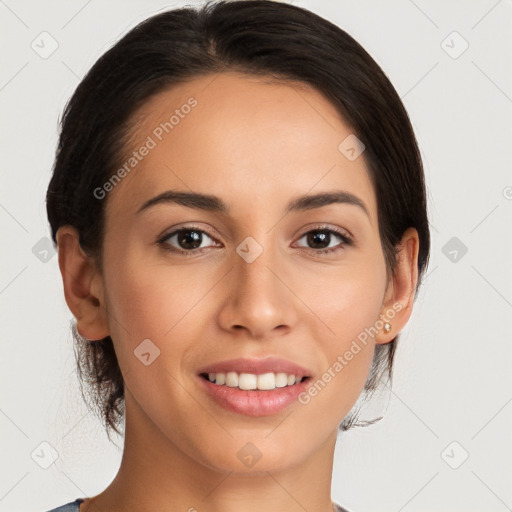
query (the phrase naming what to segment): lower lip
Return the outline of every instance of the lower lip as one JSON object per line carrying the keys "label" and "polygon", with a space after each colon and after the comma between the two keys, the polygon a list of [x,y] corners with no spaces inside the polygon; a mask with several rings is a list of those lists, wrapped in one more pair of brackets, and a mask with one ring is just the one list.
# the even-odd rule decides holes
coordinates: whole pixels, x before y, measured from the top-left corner
{"label": "lower lip", "polygon": [[207,393],[220,405],[226,409],[233,412],[250,416],[269,416],[280,412],[288,407],[298,399],[298,395],[306,390],[309,387],[311,378],[306,379],[299,383],[293,385],[266,391],[254,390],[241,390],[235,387],[230,387],[223,385],[217,385],[202,377],[198,377]]}

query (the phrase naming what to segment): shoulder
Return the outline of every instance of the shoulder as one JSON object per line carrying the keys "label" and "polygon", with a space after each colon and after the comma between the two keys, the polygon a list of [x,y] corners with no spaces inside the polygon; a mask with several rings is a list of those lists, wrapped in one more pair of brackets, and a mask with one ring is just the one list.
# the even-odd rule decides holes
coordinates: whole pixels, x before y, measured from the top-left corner
{"label": "shoulder", "polygon": [[79,498],[74,501],[60,506],[47,511],[48,512],[79,512],[79,508],[80,504],[83,500],[84,499]]}

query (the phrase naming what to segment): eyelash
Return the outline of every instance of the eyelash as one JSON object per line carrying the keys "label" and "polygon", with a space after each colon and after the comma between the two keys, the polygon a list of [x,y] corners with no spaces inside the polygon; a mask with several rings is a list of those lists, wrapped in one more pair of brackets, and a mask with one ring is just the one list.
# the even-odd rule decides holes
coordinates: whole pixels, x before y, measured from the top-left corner
{"label": "eyelash", "polygon": [[[167,241],[172,237],[182,231],[192,231],[205,234],[213,240],[217,242],[213,236],[203,229],[193,225],[191,226],[185,226],[171,232],[159,238],[157,242],[165,250],[174,253],[181,254],[187,256],[192,256],[204,249],[209,249],[207,248],[199,248],[188,250],[184,250],[171,247]],[[325,226],[317,226],[312,229],[302,234],[299,239],[312,232],[322,232],[333,233],[342,240],[342,244],[333,248],[325,249],[321,249],[305,248],[317,254],[323,254],[332,253],[342,249],[346,245],[353,245],[352,239],[342,231],[334,228],[329,228]]]}

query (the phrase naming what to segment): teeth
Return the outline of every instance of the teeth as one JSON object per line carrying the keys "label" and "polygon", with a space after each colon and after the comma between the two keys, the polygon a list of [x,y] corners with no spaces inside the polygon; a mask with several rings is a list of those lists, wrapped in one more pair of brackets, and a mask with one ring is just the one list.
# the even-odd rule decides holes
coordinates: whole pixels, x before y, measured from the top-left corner
{"label": "teeth", "polygon": [[284,373],[277,373],[275,377],[275,386],[278,387],[284,387],[288,385],[288,375]]}
{"label": "teeth", "polygon": [[270,390],[275,389],[276,385],[276,377],[274,373],[270,372],[265,374],[258,375],[257,380],[257,389],[262,390]]}
{"label": "teeth", "polygon": [[288,386],[301,382],[302,378],[298,377],[293,374],[279,373],[275,373],[271,372],[259,375],[247,373],[228,372],[226,373],[208,373],[208,380],[218,385],[225,385],[229,387],[237,387],[242,390],[271,390]]}
{"label": "teeth", "polygon": [[237,387],[238,385],[238,374],[235,372],[228,372],[226,375],[226,380],[225,385],[229,387]]}

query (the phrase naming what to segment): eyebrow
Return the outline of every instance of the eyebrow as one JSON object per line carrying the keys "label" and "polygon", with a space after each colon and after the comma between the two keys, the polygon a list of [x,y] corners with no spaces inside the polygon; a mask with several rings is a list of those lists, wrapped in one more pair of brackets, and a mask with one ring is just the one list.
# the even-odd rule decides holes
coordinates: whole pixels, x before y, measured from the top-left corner
{"label": "eyebrow", "polygon": [[[168,190],[146,201],[137,211],[138,213],[158,204],[178,204],[186,207],[225,214],[229,214],[230,209],[226,203],[220,198],[213,195],[191,192]],[[293,212],[302,211],[319,208],[333,204],[347,204],[356,206],[360,208],[370,217],[369,212],[364,202],[358,197],[351,193],[340,190],[312,194],[307,194],[293,199],[286,207],[285,212]]]}

